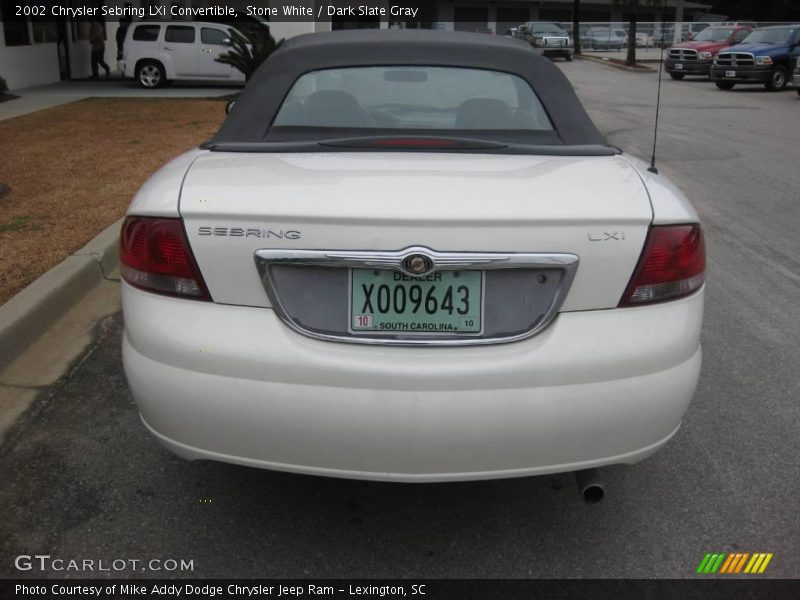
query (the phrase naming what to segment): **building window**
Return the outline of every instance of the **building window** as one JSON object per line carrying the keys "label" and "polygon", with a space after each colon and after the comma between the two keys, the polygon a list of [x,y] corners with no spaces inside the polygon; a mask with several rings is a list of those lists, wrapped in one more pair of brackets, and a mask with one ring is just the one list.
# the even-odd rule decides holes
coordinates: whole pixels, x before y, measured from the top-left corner
{"label": "building window", "polygon": [[20,3],[13,0],[0,0],[0,19],[2,21],[6,47],[14,46],[31,45],[29,25],[29,17],[19,16],[16,15],[16,5]]}
{"label": "building window", "polygon": [[35,43],[52,43],[58,41],[58,24],[55,22],[51,22],[33,21],[33,38]]}

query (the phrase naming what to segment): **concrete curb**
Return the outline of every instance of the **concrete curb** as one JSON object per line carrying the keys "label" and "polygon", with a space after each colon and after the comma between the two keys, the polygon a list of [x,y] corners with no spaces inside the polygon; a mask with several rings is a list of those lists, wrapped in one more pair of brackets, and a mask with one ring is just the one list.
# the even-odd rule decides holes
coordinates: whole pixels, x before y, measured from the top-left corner
{"label": "concrete curb", "polygon": [[614,68],[631,72],[648,73],[658,72],[655,68],[648,66],[644,68],[636,68],[625,65],[620,65],[609,60],[592,56],[580,55],[575,55],[573,58],[593,62]]}
{"label": "concrete curb", "polygon": [[94,286],[108,275],[117,266],[117,250],[122,218],[108,227],[83,247],[44,274],[0,307],[0,369],[4,368],[45,332],[59,318],[82,299]]}

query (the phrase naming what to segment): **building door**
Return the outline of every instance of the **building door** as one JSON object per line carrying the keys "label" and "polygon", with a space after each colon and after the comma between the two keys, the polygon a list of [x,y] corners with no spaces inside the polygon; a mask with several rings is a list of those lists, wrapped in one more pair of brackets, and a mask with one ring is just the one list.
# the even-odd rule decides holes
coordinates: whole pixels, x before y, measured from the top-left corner
{"label": "building door", "polygon": [[466,31],[473,32],[479,28],[486,28],[488,24],[488,7],[462,7],[456,6],[454,9],[454,29],[457,31]]}
{"label": "building door", "polygon": [[69,24],[66,18],[60,18],[57,22],[57,41],[56,46],[59,65],[60,79],[63,81],[71,78],[70,59],[70,40],[69,36],[70,30]]}
{"label": "building door", "polygon": [[[568,23],[572,21],[572,11],[569,9],[540,9],[539,14],[539,20],[561,23]],[[583,12],[581,10],[581,17],[583,16]]]}
{"label": "building door", "polygon": [[528,8],[497,8],[496,27],[496,34],[503,35],[505,31],[512,27],[516,27],[523,23],[530,21],[530,12]]}
{"label": "building door", "polygon": [[333,16],[331,18],[331,30],[358,29],[376,29],[380,28],[380,16],[349,17]]}
{"label": "building door", "polygon": [[580,13],[581,23],[596,23],[599,25],[603,24],[607,25],[610,21],[611,15],[610,11],[585,10],[581,7]]}

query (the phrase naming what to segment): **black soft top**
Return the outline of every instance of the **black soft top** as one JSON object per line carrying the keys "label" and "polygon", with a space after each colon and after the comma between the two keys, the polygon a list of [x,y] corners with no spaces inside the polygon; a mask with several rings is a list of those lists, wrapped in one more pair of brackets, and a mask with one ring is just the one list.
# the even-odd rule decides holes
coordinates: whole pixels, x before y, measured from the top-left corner
{"label": "black soft top", "polygon": [[293,84],[302,75],[311,71],[345,67],[397,65],[402,66],[436,66],[477,68],[511,73],[528,82],[539,98],[564,146],[606,146],[607,142],[594,125],[580,103],[569,81],[550,60],[536,53],[528,43],[512,38],[480,34],[431,30],[348,30],[297,36],[288,40],[259,67],[237,100],[236,105],[214,137],[204,147],[223,150],[226,146],[256,144],[264,142],[271,124]]}

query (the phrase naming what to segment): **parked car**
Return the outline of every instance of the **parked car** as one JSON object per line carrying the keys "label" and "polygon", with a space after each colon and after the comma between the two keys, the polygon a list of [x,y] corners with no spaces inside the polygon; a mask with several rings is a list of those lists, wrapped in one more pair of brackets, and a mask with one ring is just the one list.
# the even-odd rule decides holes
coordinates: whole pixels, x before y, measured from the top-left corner
{"label": "parked car", "polygon": [[711,78],[720,89],[730,90],[737,84],[762,84],[770,91],[783,89],[787,83],[796,57],[800,56],[800,24],[766,27],[752,31],[740,44],[719,52],[714,59],[711,71]]}
{"label": "parked car", "polygon": [[751,28],[746,26],[739,26],[735,27],[709,27],[700,32],[694,41],[686,42],[670,47],[664,65],[666,70],[674,80],[681,80],[687,75],[697,75],[709,77],[713,57],[721,50],[742,42],[751,33]]}
{"label": "parked car", "polygon": [[[678,430],[696,387],[700,371],[705,259],[702,231],[689,200],[662,174],[608,143],[593,124],[563,73],[529,46],[502,37],[456,32],[405,30],[315,33],[290,39],[255,72],[213,139],[170,162],[145,183],[128,209],[120,237],[124,318],[123,363],[142,420],[158,441],[182,457],[327,476],[414,482],[492,479],[592,469],[605,465],[639,462],[666,444]],[[586,497],[598,499],[596,484]]]}
{"label": "parked car", "polygon": [[209,15],[204,18],[195,18],[194,21],[212,23],[225,26],[226,31],[232,27],[246,36],[250,37],[260,35],[268,35],[270,31],[269,22],[265,17],[250,15],[244,12],[231,9],[230,11],[223,15]]}
{"label": "parked car", "polygon": [[690,41],[695,40],[700,33],[709,27],[710,24],[706,22],[691,22],[687,23],[683,23],[681,29],[681,41]]}
{"label": "parked car", "polygon": [[663,23],[661,27],[654,30],[653,37],[657,47],[666,48],[674,43],[674,25],[664,25]]}
{"label": "parked car", "polygon": [[756,22],[748,21],[744,21],[740,22],[736,21],[730,21],[726,22],[716,22],[711,24],[711,26],[716,27],[748,27],[752,29],[758,28],[758,24]]}
{"label": "parked car", "polygon": [[574,51],[571,45],[568,33],[562,28],[560,24],[553,22],[529,22],[522,25],[518,28],[518,37],[527,41],[538,51],[546,56],[555,57],[564,57],[568,62],[572,60]]}
{"label": "parked car", "polygon": [[795,59],[795,66],[793,74],[793,84],[799,96],[800,94],[800,57]]}
{"label": "parked car", "polygon": [[217,62],[216,58],[230,49],[230,26],[211,22],[173,21],[164,22],[150,21],[134,22],[128,29],[125,40],[122,58],[119,62],[119,68],[125,77],[133,78],[144,88],[157,88],[172,80],[188,80],[230,82],[244,82],[245,78],[242,72],[227,64]]}
{"label": "parked car", "polygon": [[[709,27],[709,22],[685,22],[681,24],[680,42],[690,41],[696,38],[699,33]],[[659,38],[663,46],[669,46],[675,43],[675,23],[663,26],[660,32]]]}
{"label": "parked car", "polygon": [[636,47],[644,47],[646,48],[655,47],[656,43],[655,39],[652,34],[645,31],[636,31]]}
{"label": "parked car", "polygon": [[626,48],[629,42],[627,30],[618,28],[612,30],[616,35],[622,39],[623,46],[621,47]]}
{"label": "parked car", "polygon": [[593,50],[612,50],[619,51],[624,47],[625,39],[615,32],[615,30],[610,28],[591,28],[581,32],[581,46],[586,49]]}

